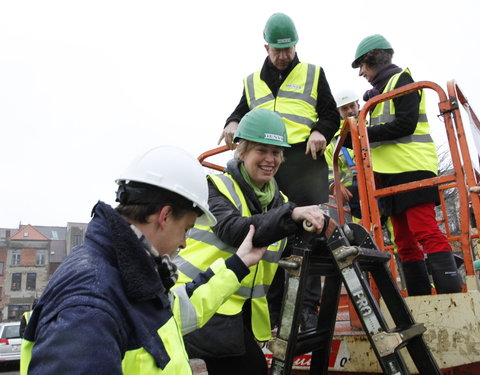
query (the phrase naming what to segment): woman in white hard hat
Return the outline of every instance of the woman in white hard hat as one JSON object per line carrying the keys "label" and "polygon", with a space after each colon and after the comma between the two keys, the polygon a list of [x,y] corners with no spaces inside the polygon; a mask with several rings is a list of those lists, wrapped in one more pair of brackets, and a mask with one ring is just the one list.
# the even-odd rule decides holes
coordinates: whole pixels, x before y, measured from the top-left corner
{"label": "woman in white hard hat", "polygon": [[209,375],[222,374],[267,374],[267,365],[263,353],[257,343],[268,341],[271,336],[271,330],[267,292],[278,266],[278,262],[286,245],[287,236],[294,234],[305,220],[311,221],[318,234],[323,230],[325,218],[319,206],[298,207],[287,199],[278,189],[274,177],[283,159],[283,148],[288,147],[284,122],[278,114],[266,109],[255,109],[244,116],[235,132],[235,142],[239,142],[236,149],[235,158],[228,163],[225,174],[209,175],[209,206],[219,222],[214,227],[196,225],[189,235],[186,248],[181,250],[175,260],[179,268],[179,283],[187,282],[197,277],[198,273],[205,270],[208,263],[218,258],[229,259],[236,253],[241,240],[252,223],[257,230],[252,242],[257,246],[268,246],[266,253],[258,265],[252,267],[249,275],[242,281],[240,289],[220,308],[212,319],[205,327],[185,337],[186,346],[190,356],[205,359]]}
{"label": "woman in white hard hat", "polygon": [[[376,105],[370,115],[369,124],[367,128],[371,151],[372,165],[376,178],[377,187],[388,187],[434,177],[438,174],[438,158],[435,144],[430,134],[430,129],[426,113],[425,94],[420,90]],[[431,294],[431,288],[425,260],[425,254],[432,272],[432,277],[437,293],[452,293],[461,291],[460,281],[452,250],[446,238],[438,227],[434,208],[439,202],[438,187],[429,187],[418,190],[391,195],[382,199],[382,206],[386,215],[391,217],[394,230],[395,240],[402,263],[408,294],[413,295]],[[374,87],[366,92],[363,99],[366,101],[377,95],[388,92],[414,82],[409,69],[403,70],[392,63],[393,49],[389,42],[381,35],[376,34],[364,38],[358,45],[352,67],[359,68],[359,75],[364,78]]]}
{"label": "woman in white hard hat", "polygon": [[[258,262],[266,248],[253,248],[250,241],[255,230],[250,226],[247,237],[237,252],[237,256],[225,261],[221,259],[215,261],[208,270],[192,283],[170,290],[177,278],[176,268],[169,258],[179,249],[185,246],[185,233],[197,222],[213,226],[216,221],[208,206],[208,189],[203,169],[196,159],[181,149],[166,146],[155,148],[143,154],[130,165],[118,181],[117,201],[121,204],[115,209],[102,202],[97,203],[93,210],[93,218],[88,227],[84,243],[75,248],[54,274],[34,309],[24,334],[21,358],[21,374],[39,375],[78,374],[192,374],[182,338],[191,329],[206,322],[223,302],[240,286],[239,282],[248,274],[248,267]],[[184,311],[194,312],[187,316]],[[209,295],[208,300],[201,296]]]}

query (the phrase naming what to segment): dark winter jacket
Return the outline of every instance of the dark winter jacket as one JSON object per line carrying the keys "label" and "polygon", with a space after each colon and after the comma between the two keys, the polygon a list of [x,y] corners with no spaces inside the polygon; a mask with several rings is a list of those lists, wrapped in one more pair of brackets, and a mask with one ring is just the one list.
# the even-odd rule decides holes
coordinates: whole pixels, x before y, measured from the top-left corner
{"label": "dark winter jacket", "polygon": [[226,172],[230,174],[240,186],[245,197],[252,215],[251,217],[243,217],[236,207],[209,181],[209,206],[211,211],[217,219],[217,224],[213,227],[213,231],[222,241],[231,246],[238,247],[248,232],[249,226],[252,223],[256,229],[253,241],[254,246],[267,246],[294,233],[299,228],[299,224],[293,221],[291,217],[291,213],[296,206],[293,202],[284,203],[284,200],[277,187],[275,195],[266,212],[262,212],[260,204],[256,195],[252,188],[243,178],[239,169],[239,160],[231,160],[227,165]]}
{"label": "dark winter jacket", "polygon": [[[239,286],[239,282],[249,271],[237,256],[228,261],[231,269],[226,268],[223,259],[200,275],[195,281],[171,292],[166,288],[157,270],[157,264],[127,222],[112,207],[100,202],[94,207],[94,216],[87,230],[85,242],[73,251],[56,271],[35,308],[26,330],[22,347],[21,374],[57,375],[62,374],[191,374],[181,335],[188,333],[185,316],[180,314],[180,305],[190,307],[195,319],[204,324],[231,293],[235,292]],[[197,293],[209,293],[209,306],[192,307],[189,298]]]}

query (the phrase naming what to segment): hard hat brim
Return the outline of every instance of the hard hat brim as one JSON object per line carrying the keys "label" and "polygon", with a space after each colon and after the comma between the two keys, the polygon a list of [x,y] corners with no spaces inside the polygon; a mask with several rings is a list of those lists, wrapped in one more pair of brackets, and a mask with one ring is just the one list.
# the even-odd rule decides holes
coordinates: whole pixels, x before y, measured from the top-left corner
{"label": "hard hat brim", "polygon": [[355,69],[359,67],[360,66],[359,61],[361,57],[364,57],[362,56],[353,61],[351,65],[353,69],[354,68]]}
{"label": "hard hat brim", "polygon": [[293,42],[283,43],[268,43],[269,46],[279,49],[288,48],[296,45],[297,43],[297,41],[291,41]]}
{"label": "hard hat brim", "polygon": [[213,214],[207,209],[198,205],[198,206],[203,213],[203,215],[197,217],[195,224],[208,226],[211,227],[215,226],[217,224],[217,220]]}

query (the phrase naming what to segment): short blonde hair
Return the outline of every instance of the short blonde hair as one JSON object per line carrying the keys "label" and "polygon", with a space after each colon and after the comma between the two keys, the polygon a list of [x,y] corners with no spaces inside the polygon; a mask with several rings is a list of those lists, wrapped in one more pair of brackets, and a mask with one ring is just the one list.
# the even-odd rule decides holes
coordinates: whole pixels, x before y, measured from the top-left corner
{"label": "short blonde hair", "polygon": [[[240,139],[235,150],[234,155],[234,159],[237,160],[241,160],[241,157],[247,153],[249,151],[258,145],[262,145],[262,143],[255,142],[243,139]],[[284,161],[283,147],[278,146],[281,150],[281,162],[285,162]]]}

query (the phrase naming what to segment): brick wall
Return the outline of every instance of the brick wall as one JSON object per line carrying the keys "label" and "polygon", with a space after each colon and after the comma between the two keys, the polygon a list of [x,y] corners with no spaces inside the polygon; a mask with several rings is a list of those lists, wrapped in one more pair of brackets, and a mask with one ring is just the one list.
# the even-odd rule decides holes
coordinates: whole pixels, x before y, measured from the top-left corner
{"label": "brick wall", "polygon": [[36,264],[36,255],[37,251],[34,249],[22,249],[21,256],[21,265],[24,266],[35,266]]}

